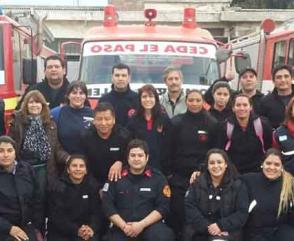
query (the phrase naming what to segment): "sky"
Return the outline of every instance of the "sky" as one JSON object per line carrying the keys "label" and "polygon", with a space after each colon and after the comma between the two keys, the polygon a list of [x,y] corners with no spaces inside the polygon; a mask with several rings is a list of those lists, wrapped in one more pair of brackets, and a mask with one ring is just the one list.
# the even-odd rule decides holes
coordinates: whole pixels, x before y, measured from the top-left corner
{"label": "sky", "polygon": [[108,0],[63,0],[59,2],[60,1],[44,0],[0,0],[0,5],[45,5],[50,6],[55,5],[61,5],[66,6],[64,5],[73,6],[103,6],[107,4],[108,2]]}

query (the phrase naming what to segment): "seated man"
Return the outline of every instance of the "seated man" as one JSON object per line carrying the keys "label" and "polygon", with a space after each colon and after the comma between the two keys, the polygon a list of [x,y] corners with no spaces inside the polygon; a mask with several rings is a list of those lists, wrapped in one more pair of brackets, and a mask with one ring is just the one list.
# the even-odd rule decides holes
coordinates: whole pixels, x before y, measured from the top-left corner
{"label": "seated man", "polygon": [[109,235],[109,241],[143,240],[146,241],[174,241],[173,231],[162,222],[168,211],[169,207],[169,201],[171,193],[167,181],[161,173],[147,165],[149,153],[147,143],[141,140],[135,139],[129,143],[127,148],[128,166],[122,172],[122,178],[116,182],[108,182],[104,185],[102,199],[102,203],[105,214],[114,225],[110,230]]}

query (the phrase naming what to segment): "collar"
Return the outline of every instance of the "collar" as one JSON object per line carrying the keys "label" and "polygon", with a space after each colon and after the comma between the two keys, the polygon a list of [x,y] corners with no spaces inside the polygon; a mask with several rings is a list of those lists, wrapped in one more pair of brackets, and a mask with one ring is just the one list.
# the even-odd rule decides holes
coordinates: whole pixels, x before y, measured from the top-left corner
{"label": "collar", "polygon": [[[147,166],[146,167],[144,171],[141,175],[143,175],[147,177],[152,177],[153,175],[153,173],[151,167]],[[123,177],[127,177],[130,173],[129,167],[130,166],[126,167],[122,170],[121,175]]]}
{"label": "collar", "polygon": [[167,94],[168,100],[171,104],[175,104],[178,103],[181,98],[183,94],[183,90],[181,90],[181,92],[178,97],[177,96],[176,102],[174,102],[171,100],[169,95],[167,91]]}

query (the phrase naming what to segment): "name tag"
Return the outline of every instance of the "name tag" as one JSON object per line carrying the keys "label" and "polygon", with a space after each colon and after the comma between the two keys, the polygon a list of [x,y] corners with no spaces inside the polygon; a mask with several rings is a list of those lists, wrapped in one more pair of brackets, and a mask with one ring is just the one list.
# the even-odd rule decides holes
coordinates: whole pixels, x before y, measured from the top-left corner
{"label": "name tag", "polygon": [[110,151],[119,151],[121,149],[118,147],[110,147]]}
{"label": "name tag", "polygon": [[83,195],[82,197],[83,199],[87,199],[88,197],[88,195]]}
{"label": "name tag", "polygon": [[83,120],[88,122],[89,121],[93,121],[93,117],[89,117],[85,116],[84,115]]}
{"label": "name tag", "polygon": [[285,141],[287,140],[287,135],[282,135],[284,136],[279,136],[279,141],[282,141],[280,142]]}
{"label": "name tag", "polygon": [[207,132],[203,130],[198,130],[198,134],[207,134]]}
{"label": "name tag", "polygon": [[151,192],[151,188],[140,188],[140,191],[145,192]]}

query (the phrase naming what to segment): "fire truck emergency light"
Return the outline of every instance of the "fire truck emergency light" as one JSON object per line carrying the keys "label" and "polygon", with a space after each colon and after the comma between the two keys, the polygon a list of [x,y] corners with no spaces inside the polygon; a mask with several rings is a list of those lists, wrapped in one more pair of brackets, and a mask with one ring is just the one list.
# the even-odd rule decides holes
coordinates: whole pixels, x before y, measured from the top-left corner
{"label": "fire truck emergency light", "polygon": [[104,12],[104,20],[103,25],[106,27],[113,27],[117,25],[117,13],[115,7],[116,6],[110,5],[106,6],[105,5]]}
{"label": "fire truck emergency light", "polygon": [[196,28],[196,13],[195,8],[185,8],[184,11],[184,18],[182,24],[183,27],[186,28]]}
{"label": "fire truck emergency light", "polygon": [[146,9],[145,8],[144,13],[145,18],[147,18],[151,23],[152,19],[156,18],[157,14],[157,13],[156,9]]}

